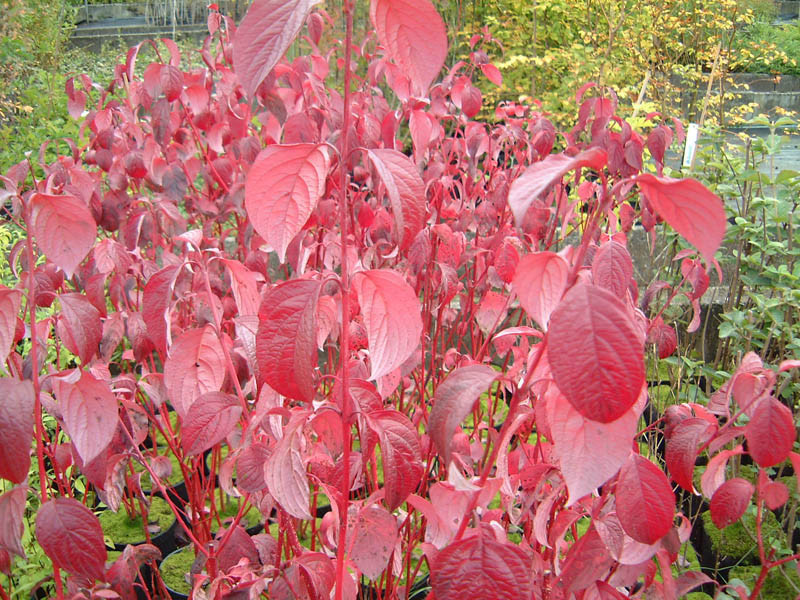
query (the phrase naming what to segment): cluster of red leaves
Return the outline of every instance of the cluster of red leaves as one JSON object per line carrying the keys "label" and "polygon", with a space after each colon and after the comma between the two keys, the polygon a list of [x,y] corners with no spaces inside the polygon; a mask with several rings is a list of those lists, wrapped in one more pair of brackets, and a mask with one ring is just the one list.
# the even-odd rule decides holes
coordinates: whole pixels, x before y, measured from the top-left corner
{"label": "cluster of red leaves", "polygon": [[[19,286],[0,290],[0,354],[9,374],[0,380],[0,476],[18,485],[0,496],[0,569],[9,570],[13,554],[25,558],[20,542],[31,461],[29,447],[35,438],[40,481],[36,538],[57,569],[66,571],[72,597],[130,597],[140,564],[153,558],[152,549],[128,550],[109,567],[100,522],[71,482],[79,476],[115,511],[130,497],[147,501],[130,466],[138,462],[168,499],[164,456],[150,453],[145,442],[158,431],[180,464],[189,492],[188,509],[171,499],[206,567],[194,585],[208,597],[356,598],[363,580],[390,597],[404,597],[425,561],[435,599],[676,598],[708,579],[691,571],[674,579],[672,569],[692,527],[676,506],[671,480],[692,493],[695,460],[704,451],[712,457],[700,481],[720,527],[740,519],[755,490],[746,480],[726,478],[726,461],[745,448],[761,468],[755,498],[773,508],[785,503],[789,492],[763,469],[791,458],[795,432],[791,411],[771,395],[777,375],[750,356],[708,407],[681,404],[663,416],[668,474],[638,451],[639,421],[648,399],[643,355],[650,342],[663,358],[675,350],[676,332],[652,306],[665,281],[639,295],[626,238],[637,220],[651,233],[664,220],[698,250],[684,257],[682,286],[697,309],[726,228],[722,202],[699,183],[660,175],[674,132],[664,123],[644,138],[615,114],[616,100],[609,90],[579,91],[579,120],[571,132],[557,132],[546,116],[526,106],[499,106],[493,126],[473,120],[483,101],[471,77],[502,81],[480,48],[491,38],[476,36],[469,61],[458,63],[435,85],[448,51],[444,24],[428,0],[371,0],[370,12],[378,39],[318,50],[330,17],[307,1],[261,0],[239,26],[212,12],[201,68],[183,69],[176,45],[137,76],[138,46],[131,49],[107,90],[82,77],[67,84],[71,110],[89,141],[51,164],[13,166],[0,180],[19,224],[30,234],[11,255]],[[216,533],[195,518],[214,494],[214,480],[197,465],[214,451],[213,472],[225,493],[276,517],[281,534],[248,536],[237,518]],[[281,58],[305,24],[309,53],[288,62]],[[300,546],[294,531],[305,520],[314,524],[311,549]],[[324,493],[332,507],[317,526],[311,513]],[[659,175],[642,173],[647,148]],[[57,419],[55,430],[41,426],[44,411]],[[776,563],[760,548],[766,569]],[[334,80],[343,71],[345,95]]]}

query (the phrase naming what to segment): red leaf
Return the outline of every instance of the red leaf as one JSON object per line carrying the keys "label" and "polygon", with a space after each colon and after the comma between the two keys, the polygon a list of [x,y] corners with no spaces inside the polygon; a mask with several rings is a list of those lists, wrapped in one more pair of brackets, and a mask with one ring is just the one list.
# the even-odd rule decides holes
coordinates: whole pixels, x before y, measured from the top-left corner
{"label": "red leaf", "polygon": [[21,543],[21,538],[24,531],[23,518],[27,500],[27,486],[18,486],[0,495],[0,549],[4,549],[8,552],[25,558],[25,553]]}
{"label": "red leaf", "polygon": [[172,342],[170,330],[171,320],[169,313],[170,302],[177,277],[180,269],[176,266],[170,266],[159,271],[151,276],[144,288],[142,304],[142,316],[146,325],[147,333],[158,351],[163,355],[167,354],[168,345]]}
{"label": "red leaf", "polygon": [[171,403],[181,417],[185,417],[193,403],[203,394],[214,391],[219,391],[224,381],[226,370],[223,349],[211,324],[203,327],[187,330],[178,338],[172,346],[164,367],[164,382]]}
{"label": "red leaf", "polygon": [[431,585],[436,600],[529,600],[533,592],[530,561],[518,547],[498,541],[493,537],[482,532],[458,541],[446,547],[437,554],[431,566]]}
{"label": "red leaf", "polygon": [[264,476],[270,493],[286,512],[294,517],[302,519],[312,519],[308,508],[310,496],[306,469],[300,453],[300,437],[297,427],[303,423],[298,419],[293,423],[289,424],[283,438],[279,442],[269,460],[264,467]]}
{"label": "red leaf", "polygon": [[663,359],[671,355],[677,348],[677,335],[673,327],[666,325],[660,317],[658,317],[651,325],[648,331],[646,340],[648,344],[655,344],[660,359]]}
{"label": "red leaf", "polygon": [[90,210],[84,202],[71,195],[60,196],[48,194],[35,193],[30,200],[31,212],[31,228],[37,243],[49,260],[60,267],[70,279],[77,267],[90,251],[96,240],[97,227]]}
{"label": "red leaf", "polygon": [[236,460],[236,469],[237,477],[236,484],[238,489],[244,492],[257,492],[262,490],[267,487],[264,474],[264,465],[268,460],[272,453],[271,449],[265,442],[255,442],[243,450]]}
{"label": "red leaf", "polygon": [[102,333],[102,326],[100,313],[84,295],[77,293],[68,293],[59,295],[62,310],[57,323],[57,330],[59,337],[70,352],[78,356],[85,366],[98,351]]}
{"label": "red leaf", "polygon": [[160,85],[168,101],[172,102],[180,97],[183,87],[184,80],[182,71],[173,65],[163,65],[160,71]]}
{"label": "red leaf", "polygon": [[287,397],[310,403],[315,394],[314,373],[316,366],[316,308],[321,283],[314,280],[290,280],[279,284],[267,293],[261,307],[259,317],[259,327],[256,339],[256,354],[260,375],[274,390]]}
{"label": "red leaf", "polygon": [[674,229],[699,250],[708,263],[713,262],[714,256],[724,237],[727,221],[722,201],[702,184],[694,179],[675,179],[645,174],[636,178],[637,183],[654,210]]}
{"label": "red leaf", "polygon": [[40,506],[36,519],[36,538],[43,550],[55,565],[74,575],[86,577],[93,580],[103,578],[105,564],[107,553],[103,538],[103,530],[97,517],[79,502],[71,498],[56,498]]}
{"label": "red leaf", "polygon": [[475,403],[499,374],[487,365],[471,365],[454,370],[436,389],[433,404],[428,423],[428,433],[444,458],[445,465],[449,465],[451,453],[451,441],[456,428],[471,411]]}
{"label": "red leaf", "polygon": [[53,380],[53,390],[58,400],[63,416],[64,426],[84,464],[88,464],[106,448],[113,438],[118,422],[118,403],[107,382],[96,378],[88,372],[83,372],[78,382],[74,384],[58,379]]}
{"label": "red leaf", "polygon": [[389,57],[396,63],[412,83],[416,96],[427,97],[428,89],[443,67],[447,54],[447,34],[443,20],[430,0],[371,0],[370,15],[380,42],[385,48]]}
{"label": "red leaf", "polygon": [[398,233],[398,241],[401,251],[407,251],[419,232],[424,226],[427,215],[425,186],[414,163],[405,155],[398,151],[391,149],[375,149],[368,152],[369,157],[385,188],[391,203]]}
{"label": "red leaf", "polygon": [[199,397],[193,404],[191,409],[186,415],[182,422],[181,437],[182,446],[187,456],[200,454],[225,439],[235,427],[242,413],[242,408],[236,396],[219,392],[210,392]]}
{"label": "red leaf", "polygon": [[607,423],[618,419],[635,403],[645,382],[645,374],[643,344],[627,310],[617,297],[605,289],[593,285],[579,284],[569,290],[551,316],[548,337],[548,358],[555,383],[577,411],[589,419]]}
{"label": "red leaf", "polygon": [[593,147],[580,153],[576,157],[571,157],[564,154],[552,155],[530,166],[513,182],[509,191],[508,202],[514,216],[517,226],[521,226],[525,215],[532,202],[547,190],[559,182],[566,173],[579,168],[588,167],[594,170],[599,170],[607,163],[607,156],[605,151],[597,147]]}
{"label": "red leaf", "polygon": [[566,286],[569,270],[568,263],[560,256],[551,252],[540,252],[524,256],[518,263],[511,287],[517,295],[523,308],[542,328],[546,329],[553,311],[560,302]]}
{"label": "red leaf", "polygon": [[723,450],[711,458],[701,476],[701,491],[706,497],[711,498],[716,490],[724,483],[727,462],[731,456],[742,454],[743,450],[741,444],[732,450]]}
{"label": "red leaf", "polygon": [[579,591],[588,587],[597,580],[602,578],[614,561],[603,541],[594,527],[590,526],[589,530],[571,547],[564,561],[560,579],[567,591],[567,595],[574,591]]}
{"label": "red leaf", "polygon": [[0,364],[4,364],[11,350],[14,341],[18,317],[21,305],[21,299],[22,295],[21,291],[9,289],[4,286],[0,285]]}
{"label": "red leaf", "polygon": [[371,413],[367,416],[368,425],[378,435],[384,468],[384,498],[389,510],[393,510],[402,504],[409,495],[416,490],[424,471],[422,463],[421,448],[417,432],[410,420],[400,412],[393,410],[384,410]]}
{"label": "red leaf", "polygon": [[285,260],[286,250],[293,239],[302,229],[325,191],[325,181],[331,164],[327,146],[311,144],[290,145],[272,145],[261,152],[248,173],[245,185],[245,207],[255,230],[277,253],[282,264]]}
{"label": "red leaf", "polygon": [[397,519],[385,509],[377,504],[364,507],[360,510],[353,526],[351,542],[352,546],[348,554],[360,571],[370,580],[376,581],[386,568],[392,553],[398,540],[398,534]]}
{"label": "red leaf", "polygon": [[763,487],[762,493],[766,506],[771,510],[776,510],[785,504],[789,498],[789,492],[787,486],[783,483],[779,481],[772,481]]}
{"label": "red leaf", "polygon": [[625,532],[636,541],[650,545],[655,543],[671,530],[675,512],[675,498],[666,475],[650,461],[637,454],[632,454],[620,472],[616,488],[616,505],[618,517]]}
{"label": "red leaf", "polygon": [[0,476],[14,483],[21,483],[27,478],[30,465],[30,450],[34,429],[34,390],[30,381],[22,381],[5,377],[0,379],[0,441]]}
{"label": "red leaf", "polygon": [[481,70],[486,77],[493,83],[499,87],[502,86],[503,80],[501,72],[499,71],[497,67],[490,63],[486,63],[481,65]]}
{"label": "red leaf", "polygon": [[714,425],[700,418],[688,418],[676,425],[669,436],[666,444],[665,460],[672,479],[689,492],[694,493],[693,478],[693,472],[699,448],[714,435],[716,429]]}
{"label": "red leaf", "polygon": [[388,270],[371,270],[354,273],[352,284],[356,292],[367,332],[371,369],[370,379],[377,379],[393,371],[404,363],[419,345],[422,332],[421,305],[413,290],[399,273]]}
{"label": "red leaf", "polygon": [[745,512],[750,502],[754,489],[752,484],[743,478],[735,478],[727,481],[717,489],[710,502],[710,511],[712,520],[716,527],[721,529],[739,520]]}
{"label": "red leaf", "polygon": [[748,445],[748,452],[759,466],[766,468],[782,462],[789,457],[796,435],[793,417],[791,410],[775,398],[771,396],[759,403],[745,429],[745,435]]}
{"label": "red leaf", "polygon": [[231,287],[238,310],[238,316],[252,316],[258,314],[260,299],[258,284],[259,279],[258,274],[248,269],[240,262],[236,260],[222,259],[223,264],[226,266],[230,275],[231,283]]}
{"label": "red leaf", "polygon": [[254,96],[257,89],[282,57],[301,29],[311,9],[318,0],[297,0],[293,3],[282,0],[258,0],[251,5],[235,34],[233,41],[233,55],[235,72],[250,97]]}
{"label": "red leaf", "polygon": [[631,257],[626,247],[618,242],[612,240],[602,245],[596,254],[592,263],[592,276],[595,284],[610,291],[620,298],[625,298],[633,273],[633,265]]}
{"label": "red leaf", "polygon": [[637,431],[638,413],[630,410],[620,418],[610,423],[602,423],[587,419],[575,410],[568,401],[558,396],[547,399],[547,417],[555,445],[555,452],[569,492],[568,506],[602,485],[617,473],[630,454],[632,441]]}

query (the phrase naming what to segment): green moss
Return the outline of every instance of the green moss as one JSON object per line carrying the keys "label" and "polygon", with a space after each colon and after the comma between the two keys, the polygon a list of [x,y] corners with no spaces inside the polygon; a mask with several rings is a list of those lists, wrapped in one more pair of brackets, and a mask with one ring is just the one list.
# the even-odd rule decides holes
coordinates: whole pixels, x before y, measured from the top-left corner
{"label": "green moss", "polygon": [[[141,514],[132,519],[123,509],[115,513],[107,509],[99,514],[99,519],[105,535],[116,544],[125,544],[142,542],[145,538],[145,528]],[[175,516],[166,502],[158,497],[153,497],[148,514],[148,521],[151,527],[151,535],[156,535],[168,529],[175,522]],[[154,531],[154,527],[158,527],[158,531]]]}
{"label": "green moss", "polygon": [[[177,457],[171,452],[167,450],[164,455],[168,457],[172,466],[172,470],[169,476],[162,482],[168,487],[173,487],[183,481],[183,473],[181,469],[181,464]],[[139,462],[134,462],[134,472],[143,472],[141,480],[141,488],[145,493],[149,493],[152,488],[149,474]],[[159,448],[160,451],[164,449]]]}
{"label": "green moss", "polygon": [[191,571],[192,566],[195,560],[195,555],[190,545],[184,548],[170,554],[161,562],[160,569],[162,578],[167,587],[174,591],[188,595],[191,593],[191,585],[187,580],[187,576]]}
{"label": "green moss", "polygon": [[685,596],[685,600],[713,600],[711,596],[703,592],[691,592]]}
{"label": "green moss", "polygon": [[[789,564],[782,569],[776,568],[770,570],[760,592],[758,598],[762,600],[780,600],[796,597],[800,591],[800,579],[793,564]],[[752,566],[739,566],[732,569],[730,579],[739,579],[745,584],[748,590],[752,591],[759,576],[761,569],[760,565]]]}
{"label": "green moss", "polygon": [[[242,499],[227,497],[222,490],[218,489],[215,501],[220,521],[224,524],[226,520],[235,518],[238,513]],[[251,504],[240,523],[244,528],[251,528],[261,523],[263,519],[261,514]],[[224,507],[221,511],[219,508],[224,502]]]}
{"label": "green moss", "polygon": [[[712,547],[719,554],[741,562],[743,564],[755,564],[757,559],[755,515],[750,512],[746,512],[742,519],[721,530],[714,525],[711,519],[710,512],[704,512],[702,516],[704,528],[712,543]],[[775,516],[771,511],[766,510],[762,512],[763,517],[762,532],[766,546],[769,547],[773,541],[782,539],[783,532]]]}

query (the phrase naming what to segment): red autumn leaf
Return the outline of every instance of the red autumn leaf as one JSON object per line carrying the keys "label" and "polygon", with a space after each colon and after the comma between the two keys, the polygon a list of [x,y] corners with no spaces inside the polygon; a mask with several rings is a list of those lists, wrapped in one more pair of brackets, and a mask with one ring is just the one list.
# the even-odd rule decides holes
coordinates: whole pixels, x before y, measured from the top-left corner
{"label": "red autumn leaf", "polygon": [[56,498],[40,506],[36,518],[36,538],[43,550],[55,565],[74,575],[86,577],[93,580],[103,578],[107,557],[102,528],[98,519],[91,511],[73,498]]}
{"label": "red autumn leaf", "polygon": [[186,415],[182,422],[181,437],[181,442],[186,455],[191,456],[200,454],[222,441],[229,435],[236,425],[242,413],[242,408],[236,396],[219,392],[210,392],[201,396],[193,403],[192,408]]}
{"label": "red autumn leaf", "polygon": [[398,532],[397,519],[383,507],[373,504],[362,508],[359,512],[352,529],[348,534],[351,538],[351,547],[348,554],[359,570],[370,580],[376,581],[386,568],[392,553],[398,540]]}
{"label": "red autumn leaf", "polygon": [[550,155],[542,161],[537,162],[530,166],[513,182],[509,191],[508,202],[514,216],[517,226],[521,226],[526,213],[532,202],[561,180],[564,175],[570,171],[584,167],[599,170],[607,163],[607,156],[605,151],[597,147],[593,147],[573,157],[564,154]]}
{"label": "red autumn leaf", "polygon": [[690,493],[694,493],[693,478],[694,468],[698,453],[698,449],[714,435],[716,429],[714,425],[700,418],[688,418],[677,424],[668,437],[665,454],[666,465],[673,480]]}
{"label": "red autumn leaf", "polygon": [[319,0],[300,0],[293,2],[286,2],[282,0],[259,0],[251,5],[236,32],[233,41],[234,70],[250,98],[254,97],[257,89],[285,53],[301,29],[311,9]]}
{"label": "red autumn leaf", "polygon": [[663,359],[673,354],[677,347],[677,335],[674,328],[669,326],[664,323],[661,317],[657,317],[648,330],[646,343],[655,345],[659,358]]}
{"label": "red autumn leaf", "polygon": [[675,511],[675,498],[666,475],[650,461],[637,454],[632,454],[621,470],[617,481],[616,492],[616,502],[617,514],[624,531],[632,538],[641,543],[650,545],[655,543],[669,532],[672,527]]}
{"label": "red autumn leaf", "polygon": [[576,410],[589,419],[607,423],[618,419],[635,403],[645,382],[645,373],[643,344],[627,310],[619,299],[609,291],[593,285],[579,284],[569,290],[551,315],[548,336],[548,358],[555,383]]}
{"label": "red autumn leaf", "polygon": [[24,558],[25,553],[21,543],[21,538],[24,531],[23,517],[27,500],[27,486],[17,486],[0,495],[0,548]]}
{"label": "red autumn leaf", "polygon": [[493,83],[499,87],[501,87],[503,83],[502,75],[498,68],[494,65],[490,63],[486,63],[481,65],[481,70],[484,75]]}
{"label": "red autumn leaf", "polygon": [[743,447],[740,445],[731,450],[723,450],[710,459],[703,472],[701,478],[701,490],[704,496],[711,498],[716,490],[725,482],[725,472],[729,458],[743,453]]}
{"label": "red autumn leaf", "polygon": [[602,245],[595,255],[592,264],[592,270],[593,282],[597,285],[610,291],[620,298],[624,298],[633,275],[633,264],[630,254],[624,245],[612,240]]}
{"label": "red autumn leaf", "polygon": [[552,252],[539,252],[525,256],[519,260],[512,283],[512,288],[517,295],[523,308],[542,328],[546,329],[553,311],[560,302],[565,289],[569,272],[569,267],[566,261],[560,256]]}
{"label": "red autumn leaf", "polygon": [[171,65],[163,65],[159,73],[161,87],[168,101],[171,102],[179,98],[183,89],[184,80],[182,71],[176,67]]}
{"label": "red autumn leaf", "polygon": [[721,529],[739,520],[744,514],[750,502],[754,489],[750,482],[741,478],[735,478],[727,481],[715,491],[710,503],[710,510],[712,521],[717,528]]}
{"label": "red autumn leaf", "polygon": [[4,364],[10,352],[14,341],[22,295],[21,291],[9,289],[4,286],[0,285],[0,364]]}
{"label": "red autumn leaf", "polygon": [[63,417],[65,428],[84,464],[89,464],[109,445],[117,428],[118,418],[118,406],[117,401],[107,382],[98,379],[88,372],[83,372],[79,380],[74,384],[58,379],[53,380],[53,390],[58,401]]}
{"label": "red autumn leaf", "polygon": [[256,232],[276,251],[281,262],[285,261],[286,251],[293,238],[302,230],[325,191],[325,183],[330,164],[328,147],[324,145],[306,144],[276,145],[268,147],[259,154],[248,173],[245,185],[245,208]]}
{"label": "red autumn leaf", "polygon": [[766,505],[771,510],[776,510],[785,504],[789,498],[789,492],[787,486],[783,483],[779,481],[772,481],[764,486],[762,490],[762,495]]}
{"label": "red autumn leaf", "polygon": [[601,578],[614,563],[613,559],[610,555],[606,546],[595,527],[590,526],[589,530],[570,548],[564,561],[560,578],[562,585],[567,589],[567,594],[587,588],[597,580]]}
{"label": "red autumn leaf", "polygon": [[203,327],[187,330],[181,334],[172,346],[164,367],[164,381],[170,401],[180,416],[185,416],[196,399],[208,392],[219,391],[224,381],[226,369],[222,346],[211,324]]}
{"label": "red autumn leaf", "polygon": [[474,535],[460,540],[446,547],[437,554],[431,565],[431,584],[436,600],[526,600],[532,597],[533,587],[530,561],[519,547],[510,544],[499,542],[495,538],[480,531]]}
{"label": "red autumn leaf", "polygon": [[630,410],[620,418],[610,423],[603,423],[588,419],[582,415],[563,397],[556,396],[547,400],[547,417],[555,445],[554,451],[557,458],[569,492],[568,505],[571,505],[603,484],[614,476],[625,462],[630,454],[632,441],[637,431],[638,413]]}
{"label": "red autumn leaf", "polygon": [[169,314],[170,302],[177,277],[180,271],[179,267],[171,266],[158,271],[150,277],[144,289],[142,304],[142,316],[146,325],[147,333],[156,348],[162,355],[166,355],[171,338],[171,318]]}
{"label": "red autumn leaf", "polygon": [[796,435],[793,416],[791,410],[775,398],[770,396],[759,403],[745,429],[745,435],[748,445],[748,452],[759,466],[766,468],[780,463],[789,457]]}
{"label": "red autumn leaf", "polygon": [[699,250],[708,263],[713,262],[714,256],[724,237],[727,220],[722,201],[702,184],[694,179],[675,179],[647,174],[637,176],[636,181],[652,207],[668,224]]}
{"label": "red autumn leaf", "polygon": [[402,504],[409,495],[416,490],[424,471],[423,467],[419,437],[411,421],[403,414],[394,410],[383,410],[370,413],[367,417],[368,425],[378,436],[384,468],[384,498],[389,510],[393,510]]}
{"label": "red autumn leaf", "polygon": [[229,536],[227,530],[219,530],[217,537],[218,540],[227,539],[225,545],[220,548],[217,555],[218,567],[220,569],[226,571],[234,567],[243,557],[251,564],[259,564],[259,556],[257,548],[252,538],[242,526],[237,525]]}
{"label": "red autumn leaf", "polygon": [[30,465],[30,450],[34,429],[34,390],[31,382],[4,377],[0,379],[0,441],[0,477],[15,483],[21,483],[27,478]]}
{"label": "red autumn leaf", "polygon": [[256,338],[256,354],[260,375],[274,390],[287,397],[310,403],[314,399],[315,387],[313,374],[316,368],[316,309],[321,284],[317,280],[290,280],[279,284],[266,294],[260,310],[258,332]]}
{"label": "red autumn leaf", "polygon": [[368,155],[385,188],[391,204],[398,234],[398,241],[401,251],[407,251],[419,232],[424,226],[427,216],[425,186],[415,165],[410,158],[398,151],[391,149],[374,149],[368,151]]}
{"label": "red autumn leaf", "polygon": [[62,309],[57,324],[57,330],[59,337],[70,352],[78,356],[83,364],[87,363],[97,354],[102,334],[101,316],[99,312],[84,295],[77,293],[68,293],[59,295],[59,301]]}
{"label": "red autumn leaf", "polygon": [[428,424],[428,432],[431,438],[444,458],[445,465],[449,465],[451,453],[451,442],[455,431],[458,426],[471,411],[475,403],[499,374],[487,365],[471,365],[454,370],[436,389]]}
{"label": "red autumn leaf", "polygon": [[30,226],[37,243],[49,260],[62,269],[70,279],[77,267],[90,251],[96,240],[97,228],[91,212],[85,202],[71,195],[56,195],[37,193],[32,196],[30,201],[31,213]]}
{"label": "red autumn leaf", "polygon": [[298,419],[288,425],[283,437],[278,443],[271,456],[264,466],[264,476],[269,492],[287,513],[297,518],[304,519],[312,519],[308,506],[310,497],[308,480],[304,463],[300,451],[300,436],[298,432],[298,426],[302,424]]}
{"label": "red autumn leaf", "polygon": [[236,460],[236,472],[237,476],[236,483],[238,489],[244,492],[257,492],[263,490],[267,486],[264,474],[264,465],[268,460],[272,453],[272,449],[264,442],[255,442],[243,450],[238,456]]}
{"label": "red autumn leaf", "polygon": [[448,41],[444,22],[434,6],[429,0],[370,0],[370,16],[377,33],[379,42],[386,50],[389,57],[396,63],[414,86],[413,94],[425,98],[432,83],[443,67],[447,54]]}
{"label": "red autumn leaf", "polygon": [[226,267],[230,275],[231,283],[231,288],[238,310],[238,316],[248,316],[257,315],[260,302],[260,298],[258,286],[258,275],[254,272],[248,269],[240,262],[236,260],[222,259],[222,262]]}
{"label": "red autumn leaf", "polygon": [[395,370],[407,360],[419,345],[422,331],[421,305],[414,291],[399,273],[384,269],[358,272],[353,277],[352,284],[357,296],[367,333],[371,370],[370,378],[375,380]]}

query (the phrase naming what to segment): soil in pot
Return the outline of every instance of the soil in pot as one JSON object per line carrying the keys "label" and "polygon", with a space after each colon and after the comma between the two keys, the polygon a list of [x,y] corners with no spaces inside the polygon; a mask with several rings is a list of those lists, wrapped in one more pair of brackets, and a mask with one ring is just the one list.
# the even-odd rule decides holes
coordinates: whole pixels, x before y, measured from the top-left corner
{"label": "soil in pot", "polygon": [[142,515],[138,514],[132,519],[123,508],[115,513],[109,510],[102,511],[98,516],[105,536],[113,542],[113,549],[120,551],[128,544],[134,545],[146,542],[145,527],[149,529],[152,543],[165,555],[175,549],[173,534],[176,522],[175,516],[166,501],[159,497],[152,497],[146,525],[143,520]]}
{"label": "soil in pot", "polygon": [[172,598],[177,599],[187,599],[191,592],[191,584],[187,580],[187,576],[191,571],[196,558],[191,545],[177,550],[166,556],[160,565],[161,576],[164,583]]}

